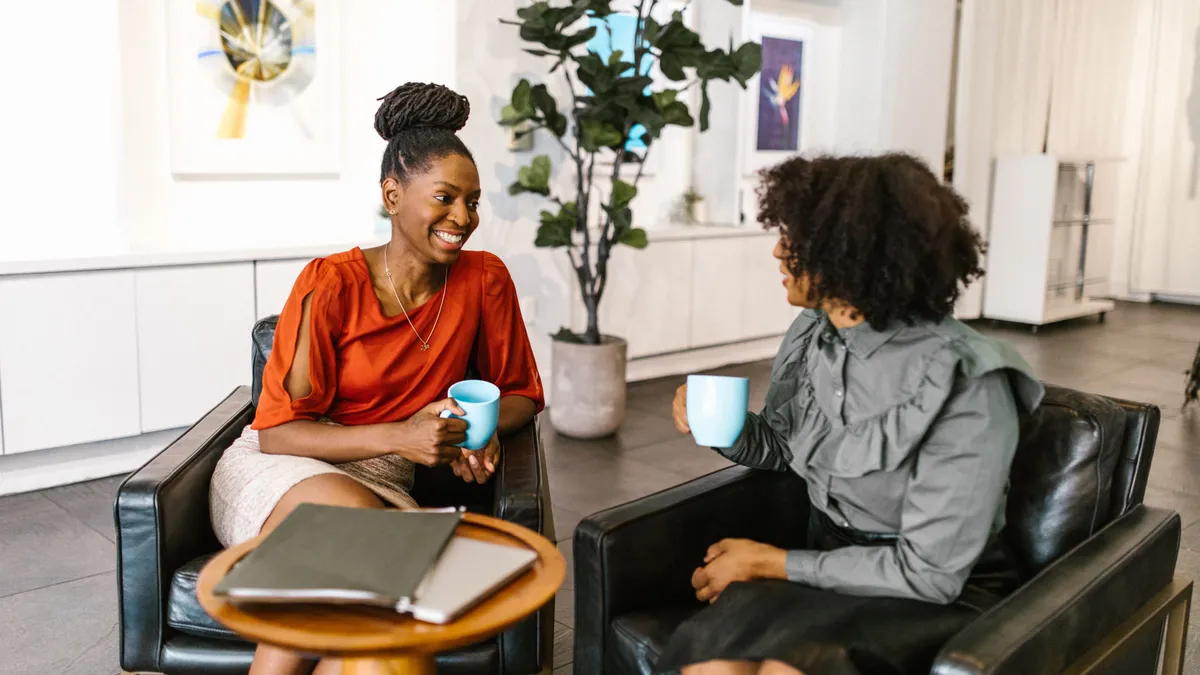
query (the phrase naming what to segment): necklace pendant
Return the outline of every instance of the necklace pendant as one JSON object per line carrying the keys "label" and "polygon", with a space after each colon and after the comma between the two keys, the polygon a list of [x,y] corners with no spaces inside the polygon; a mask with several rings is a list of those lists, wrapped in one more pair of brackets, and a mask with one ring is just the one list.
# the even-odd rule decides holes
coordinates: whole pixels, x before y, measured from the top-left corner
{"label": "necklace pendant", "polygon": [[423,343],[421,349],[422,352],[428,351],[430,348],[430,344],[428,343]]}

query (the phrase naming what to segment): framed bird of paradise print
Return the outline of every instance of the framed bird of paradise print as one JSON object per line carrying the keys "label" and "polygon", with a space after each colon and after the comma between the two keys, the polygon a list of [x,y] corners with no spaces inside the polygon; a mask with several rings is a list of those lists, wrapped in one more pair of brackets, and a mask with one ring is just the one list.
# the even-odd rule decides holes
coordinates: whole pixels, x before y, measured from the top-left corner
{"label": "framed bird of paradise print", "polygon": [[173,0],[167,3],[167,27],[171,163],[173,173],[182,175],[336,175],[339,169],[338,12],[336,0]]}
{"label": "framed bird of paradise print", "polygon": [[759,75],[749,83],[745,96],[741,139],[743,175],[750,176],[762,169],[808,148],[814,140],[825,140],[824,124],[813,125],[814,93],[828,95],[827,77],[819,77],[814,81],[814,74],[821,75],[819,68],[836,68],[836,63],[820,63],[829,60],[831,39],[836,44],[836,34],[800,18],[771,15],[751,12],[746,23],[746,38],[761,43],[763,51],[762,67]]}

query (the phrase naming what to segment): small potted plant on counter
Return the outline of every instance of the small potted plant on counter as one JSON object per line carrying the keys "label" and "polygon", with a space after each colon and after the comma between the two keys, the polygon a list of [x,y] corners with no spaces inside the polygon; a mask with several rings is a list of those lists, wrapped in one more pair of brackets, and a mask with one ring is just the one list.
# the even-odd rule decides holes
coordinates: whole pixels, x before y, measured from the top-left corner
{"label": "small potted plant on counter", "polygon": [[[633,12],[616,13],[610,0],[577,0],[560,4],[541,0],[519,10],[515,21],[503,21],[519,27],[520,38],[532,45],[525,51],[549,60],[549,74],[565,78],[571,97],[563,109],[545,85],[522,79],[512,91],[511,102],[502,112],[501,124],[551,136],[563,148],[573,181],[569,192],[555,195],[550,186],[552,164],[544,154],[518,170],[517,181],[509,187],[510,194],[533,193],[554,205],[542,211],[535,246],[564,249],[573,268],[588,321],[582,334],[563,327],[553,338],[550,423],[562,434],[582,439],[607,436],[619,429],[625,410],[626,341],[600,332],[598,311],[609,277],[608,261],[615,246],[647,247],[646,231],[634,226],[632,207],[647,157],[666,126],[691,127],[695,122],[687,100],[689,90],[699,88],[699,130],[708,130],[710,81],[736,81],[743,89],[761,67],[762,47],[754,42],[708,50],[697,33],[686,26],[683,13],[676,11],[666,23],[654,19],[657,0],[639,0]],[[632,29],[633,37],[626,52],[611,44],[616,23]],[[602,29],[608,36],[609,53],[602,55],[587,47]],[[673,84],[662,88],[650,75],[656,67]],[[621,169],[626,165],[638,167],[631,180]],[[741,0],[713,0],[741,6]],[[637,150],[629,146],[637,133]]]}

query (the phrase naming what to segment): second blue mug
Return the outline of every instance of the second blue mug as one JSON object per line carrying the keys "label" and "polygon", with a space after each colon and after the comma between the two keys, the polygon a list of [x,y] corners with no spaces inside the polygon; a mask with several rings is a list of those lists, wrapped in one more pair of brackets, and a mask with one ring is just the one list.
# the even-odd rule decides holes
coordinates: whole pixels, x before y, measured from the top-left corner
{"label": "second blue mug", "polygon": [[448,394],[466,414],[462,416],[454,415],[447,410],[442,413],[441,417],[460,417],[467,421],[466,441],[458,446],[473,450],[481,450],[488,444],[496,430],[498,422],[500,391],[496,385],[482,380],[464,380],[453,385],[448,389]]}

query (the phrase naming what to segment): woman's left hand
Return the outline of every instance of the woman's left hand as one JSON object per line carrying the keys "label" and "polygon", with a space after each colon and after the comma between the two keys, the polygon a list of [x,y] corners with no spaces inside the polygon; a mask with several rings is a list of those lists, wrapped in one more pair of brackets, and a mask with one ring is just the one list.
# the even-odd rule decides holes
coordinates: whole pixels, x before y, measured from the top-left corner
{"label": "woman's left hand", "polygon": [[494,434],[487,445],[483,449],[476,451],[463,449],[462,456],[452,462],[452,471],[466,482],[486,483],[495,472],[500,460],[501,448],[498,435]]}
{"label": "woman's left hand", "polygon": [[769,545],[743,539],[725,539],[710,547],[705,558],[705,565],[695,570],[691,581],[698,599],[704,602],[714,602],[730,583],[760,579],[786,579],[786,551]]}

